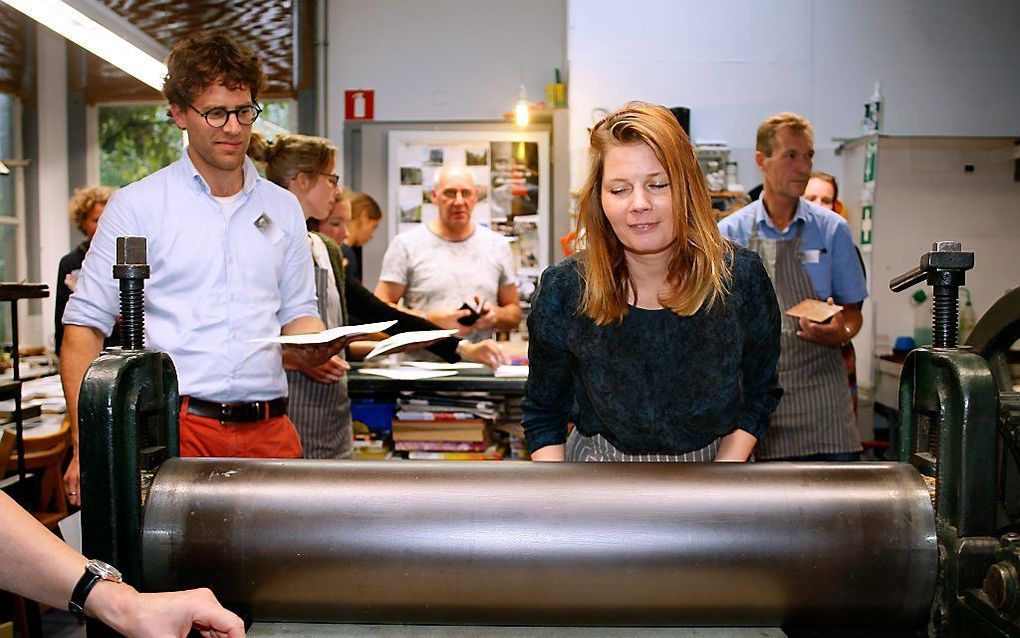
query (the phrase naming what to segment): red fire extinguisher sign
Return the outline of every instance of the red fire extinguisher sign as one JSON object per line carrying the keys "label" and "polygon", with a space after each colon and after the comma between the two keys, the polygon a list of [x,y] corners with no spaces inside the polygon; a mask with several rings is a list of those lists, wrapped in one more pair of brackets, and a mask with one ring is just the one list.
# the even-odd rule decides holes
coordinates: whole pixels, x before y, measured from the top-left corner
{"label": "red fire extinguisher sign", "polygon": [[345,90],[345,120],[374,120],[374,90],[367,90],[357,89],[357,90]]}

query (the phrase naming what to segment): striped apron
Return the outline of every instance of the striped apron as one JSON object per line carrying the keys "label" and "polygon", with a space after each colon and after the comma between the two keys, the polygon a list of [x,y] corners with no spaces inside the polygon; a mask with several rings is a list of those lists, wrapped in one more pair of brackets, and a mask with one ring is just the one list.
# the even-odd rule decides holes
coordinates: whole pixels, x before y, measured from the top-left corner
{"label": "striped apron", "polygon": [[568,436],[566,443],[565,454],[566,461],[573,462],[708,462],[713,461],[720,447],[721,440],[717,439],[704,448],[680,454],[628,454],[620,451],[607,440],[599,434],[588,437],[581,434],[575,426]]}
{"label": "striped apron", "polygon": [[[296,370],[286,370],[289,387],[288,413],[298,432],[306,458],[321,459],[342,459],[351,458],[353,453],[353,433],[346,375],[337,383],[318,383]],[[336,285],[334,273],[317,265],[313,260],[317,302],[319,315],[329,329],[343,324],[343,300],[339,308],[330,302],[330,287],[343,291]]]}
{"label": "striped apron", "polygon": [[[840,349],[805,340],[795,335],[799,328],[798,319],[784,314],[781,320],[781,354],[778,365],[779,381],[785,393],[772,416],[768,433],[755,447],[755,457],[762,460],[828,453],[859,452],[861,448]],[[818,298],[813,284],[800,263],[803,223],[798,223],[794,238],[786,240],[759,237],[759,224],[754,222],[747,246],[759,254],[773,283],[780,309],[784,311],[806,298]]]}

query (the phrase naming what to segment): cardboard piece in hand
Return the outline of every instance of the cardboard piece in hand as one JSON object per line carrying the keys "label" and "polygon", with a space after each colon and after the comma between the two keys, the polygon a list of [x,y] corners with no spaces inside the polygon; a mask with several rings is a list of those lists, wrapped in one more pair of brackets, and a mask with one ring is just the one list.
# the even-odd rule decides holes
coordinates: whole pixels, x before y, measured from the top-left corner
{"label": "cardboard piece in hand", "polygon": [[842,310],[843,306],[833,304],[832,305],[820,300],[807,298],[785,311],[786,315],[798,318],[802,317],[816,323],[823,323]]}

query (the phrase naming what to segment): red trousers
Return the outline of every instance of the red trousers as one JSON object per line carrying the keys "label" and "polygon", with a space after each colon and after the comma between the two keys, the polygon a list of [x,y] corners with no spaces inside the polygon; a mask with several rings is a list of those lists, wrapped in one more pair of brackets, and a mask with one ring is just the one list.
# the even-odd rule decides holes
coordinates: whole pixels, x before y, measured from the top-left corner
{"label": "red trousers", "polygon": [[252,422],[221,422],[216,419],[198,416],[188,412],[189,397],[183,397],[180,412],[180,449],[182,457],[236,457],[259,458],[302,458],[303,452],[299,437],[293,423],[286,415]]}

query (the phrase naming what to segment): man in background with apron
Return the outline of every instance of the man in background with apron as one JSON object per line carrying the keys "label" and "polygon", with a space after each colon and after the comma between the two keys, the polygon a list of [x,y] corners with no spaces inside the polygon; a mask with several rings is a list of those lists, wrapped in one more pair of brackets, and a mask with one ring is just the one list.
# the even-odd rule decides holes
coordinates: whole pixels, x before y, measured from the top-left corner
{"label": "man in background with apron", "polygon": [[814,152],[812,127],[805,118],[791,113],[779,113],[768,118],[758,127],[755,158],[763,176],[763,197],[719,222],[722,235],[759,253],[771,278],[778,298],[780,309],[783,313],[807,298],[844,307],[824,323],[783,315],[779,377],[785,394],[773,415],[768,433],[753,452],[756,460],[836,461],[859,460],[862,449],[839,347],[854,337],[862,326],[861,302],[868,296],[863,271],[857,257],[848,223],[837,214],[801,199],[811,174]]}

